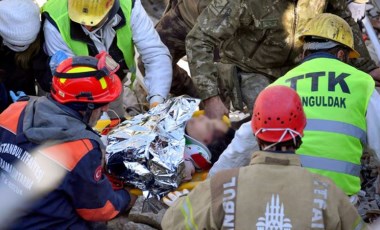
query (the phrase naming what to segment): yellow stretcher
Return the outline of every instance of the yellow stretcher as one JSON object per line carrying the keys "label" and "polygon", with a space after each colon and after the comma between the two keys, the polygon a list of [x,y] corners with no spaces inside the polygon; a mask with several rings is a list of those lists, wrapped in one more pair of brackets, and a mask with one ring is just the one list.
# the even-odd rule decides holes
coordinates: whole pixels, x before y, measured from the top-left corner
{"label": "yellow stretcher", "polygon": [[[208,171],[204,171],[202,172],[197,172],[192,176],[192,180],[187,182],[182,183],[177,189],[179,191],[181,191],[185,189],[191,190],[196,187],[199,183],[207,179]],[[109,127],[110,125],[113,126],[112,122],[109,120],[99,120],[94,128],[94,129],[100,133],[102,133],[104,130],[105,129]],[[130,192],[131,194],[139,196],[142,195],[142,191],[139,189],[131,189]]]}

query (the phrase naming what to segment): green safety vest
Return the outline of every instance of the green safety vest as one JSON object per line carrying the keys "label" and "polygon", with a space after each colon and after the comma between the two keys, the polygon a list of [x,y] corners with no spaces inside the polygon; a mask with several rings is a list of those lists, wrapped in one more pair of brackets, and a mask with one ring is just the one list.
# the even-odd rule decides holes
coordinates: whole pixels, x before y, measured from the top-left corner
{"label": "green safety vest", "polygon": [[371,76],[338,60],[331,58],[319,57],[304,62],[273,83],[273,85],[284,85],[289,86],[296,90],[301,98],[307,118],[307,124],[304,132],[303,143],[296,153],[300,155],[302,165],[314,173],[329,177],[340,188],[348,195],[356,194],[361,188],[360,181],[361,157],[366,140],[366,109],[375,86],[374,82]]}
{"label": "green safety vest", "polygon": [[[50,18],[54,21],[58,28],[63,39],[76,56],[88,56],[89,52],[87,44],[83,42],[74,40],[71,38],[70,31],[70,19],[68,13],[68,0],[49,0],[43,5],[42,9],[43,13],[48,13]],[[126,24],[120,28],[116,29],[117,42],[117,46],[123,54],[125,62],[130,72],[134,73],[136,70],[134,57],[135,53],[134,46],[132,38],[132,31],[130,23],[130,20],[132,8],[132,1],[122,0],[124,1],[120,1],[120,6],[124,15],[126,18]]]}

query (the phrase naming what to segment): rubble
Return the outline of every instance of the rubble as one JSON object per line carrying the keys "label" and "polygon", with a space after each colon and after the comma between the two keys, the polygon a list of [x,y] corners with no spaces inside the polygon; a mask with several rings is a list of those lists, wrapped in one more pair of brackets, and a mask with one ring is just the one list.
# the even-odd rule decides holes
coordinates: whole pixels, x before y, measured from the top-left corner
{"label": "rubble", "polygon": [[362,189],[358,195],[359,199],[357,206],[358,206],[358,213],[362,216],[363,220],[370,223],[377,219],[380,215],[380,205],[379,184],[378,178],[379,172],[379,162],[375,155],[375,153],[371,151],[365,151],[362,157],[362,166],[361,175],[362,185]]}
{"label": "rubble", "polygon": [[129,213],[129,216],[123,215],[107,223],[107,229],[118,230],[161,230],[161,221],[165,213],[166,209],[167,208],[163,209],[156,214],[152,212],[142,212],[143,204],[145,198],[141,195],[137,200],[134,206]]}

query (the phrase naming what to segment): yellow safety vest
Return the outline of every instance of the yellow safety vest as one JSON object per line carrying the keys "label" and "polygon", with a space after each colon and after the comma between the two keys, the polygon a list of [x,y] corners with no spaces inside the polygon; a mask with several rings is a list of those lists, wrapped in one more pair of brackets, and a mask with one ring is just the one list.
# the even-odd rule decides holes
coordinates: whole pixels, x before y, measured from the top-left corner
{"label": "yellow safety vest", "polygon": [[[70,19],[68,13],[68,0],[49,0],[43,5],[42,9],[43,13],[48,13],[50,18],[55,22],[63,39],[76,56],[85,56],[89,55],[88,47],[86,43],[78,41],[72,39],[70,33]],[[117,42],[117,46],[123,54],[125,62],[130,72],[135,73],[136,69],[135,65],[134,56],[135,52],[132,37],[132,31],[131,27],[130,22],[132,7],[132,1],[124,0],[120,2],[120,6],[124,15],[126,18],[126,24],[120,28],[116,29]]]}
{"label": "yellow safety vest", "polygon": [[363,151],[363,145],[366,144],[366,109],[375,86],[374,82],[371,76],[334,58],[318,57],[306,61],[290,71],[284,76],[275,81],[272,85],[284,85],[289,86],[296,90],[301,98],[307,118],[307,125],[304,132],[303,143],[297,151],[300,156],[302,165],[307,168],[312,172],[329,177],[340,188],[348,195],[356,194],[360,189],[361,156]]}

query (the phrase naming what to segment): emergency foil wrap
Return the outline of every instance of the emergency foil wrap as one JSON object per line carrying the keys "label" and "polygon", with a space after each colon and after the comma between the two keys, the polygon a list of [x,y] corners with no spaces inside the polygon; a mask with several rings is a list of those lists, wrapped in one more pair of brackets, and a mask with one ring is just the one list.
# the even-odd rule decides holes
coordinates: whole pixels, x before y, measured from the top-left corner
{"label": "emergency foil wrap", "polygon": [[182,172],[184,168],[183,156],[185,147],[185,138],[184,138],[186,122],[190,119],[197,108],[200,100],[183,96],[169,99],[164,103],[157,106],[146,113],[138,115],[129,120],[123,122],[109,134],[106,158],[108,172],[116,175],[126,183],[144,191],[148,191],[155,195],[162,196],[178,187],[182,180]]}

